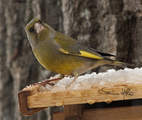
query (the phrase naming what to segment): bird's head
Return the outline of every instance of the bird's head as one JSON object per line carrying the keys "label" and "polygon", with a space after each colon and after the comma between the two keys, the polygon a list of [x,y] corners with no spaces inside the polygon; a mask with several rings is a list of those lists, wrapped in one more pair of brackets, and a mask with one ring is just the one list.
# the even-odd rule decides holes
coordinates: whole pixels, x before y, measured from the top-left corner
{"label": "bird's head", "polygon": [[55,35],[55,31],[49,26],[40,20],[41,19],[36,18],[32,20],[26,25],[25,29],[28,39],[33,47],[34,44],[40,43],[38,42],[42,41],[52,38],[50,37]]}

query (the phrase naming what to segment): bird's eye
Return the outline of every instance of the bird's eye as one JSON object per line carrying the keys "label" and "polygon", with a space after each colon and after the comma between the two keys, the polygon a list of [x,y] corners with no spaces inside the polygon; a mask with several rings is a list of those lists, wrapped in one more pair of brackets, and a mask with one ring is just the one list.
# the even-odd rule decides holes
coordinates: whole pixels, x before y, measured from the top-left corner
{"label": "bird's eye", "polygon": [[31,31],[31,33],[35,31],[33,27],[32,26],[29,30],[30,33]]}
{"label": "bird's eye", "polygon": [[42,21],[41,20],[38,21],[41,25]]}

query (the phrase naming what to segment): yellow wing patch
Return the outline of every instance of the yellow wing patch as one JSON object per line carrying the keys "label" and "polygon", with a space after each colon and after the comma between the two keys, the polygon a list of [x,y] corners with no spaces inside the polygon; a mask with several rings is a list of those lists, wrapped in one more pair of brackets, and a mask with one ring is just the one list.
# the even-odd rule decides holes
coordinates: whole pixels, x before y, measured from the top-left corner
{"label": "yellow wing patch", "polygon": [[98,59],[103,59],[103,58],[94,54],[84,51],[80,51],[81,54],[78,55],[80,56],[91,58]]}
{"label": "yellow wing patch", "polygon": [[70,54],[68,51],[61,48],[59,48],[59,51],[66,54]]}
{"label": "yellow wing patch", "polygon": [[79,52],[82,54],[77,54],[69,53],[68,51],[61,48],[60,47],[59,51],[65,54],[70,54],[78,56],[86,57],[96,59],[103,59],[103,57],[97,55],[84,51],[80,50]]}

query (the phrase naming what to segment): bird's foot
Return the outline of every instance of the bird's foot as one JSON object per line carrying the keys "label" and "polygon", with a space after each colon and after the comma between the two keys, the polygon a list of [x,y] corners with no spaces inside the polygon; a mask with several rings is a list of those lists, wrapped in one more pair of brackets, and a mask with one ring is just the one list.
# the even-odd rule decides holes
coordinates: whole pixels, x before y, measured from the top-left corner
{"label": "bird's foot", "polygon": [[[48,84],[52,86],[55,85],[55,84],[59,79],[60,81],[60,78],[56,78],[52,79],[48,79],[41,82],[32,84],[33,86],[38,85],[46,86]],[[51,83],[53,81],[55,81],[55,83]]]}
{"label": "bird's foot", "polygon": [[[52,86],[55,85],[55,84],[58,80],[60,80],[65,77],[64,76],[63,74],[59,74],[59,75],[56,79],[55,77],[52,79],[47,79],[43,81],[38,83],[32,84],[33,86],[38,85],[46,86],[48,84]],[[56,82],[54,83],[50,83],[53,81]]]}

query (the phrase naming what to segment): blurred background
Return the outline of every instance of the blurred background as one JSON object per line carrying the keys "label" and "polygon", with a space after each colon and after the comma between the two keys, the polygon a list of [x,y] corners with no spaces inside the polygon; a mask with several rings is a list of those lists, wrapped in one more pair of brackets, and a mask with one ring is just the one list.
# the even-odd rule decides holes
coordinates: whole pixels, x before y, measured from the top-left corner
{"label": "blurred background", "polygon": [[[0,120],[51,120],[50,112],[51,114],[51,109],[49,108],[39,112],[29,117],[25,117],[19,111],[17,94],[21,90],[26,86],[44,79],[46,79],[56,74],[46,70],[38,63],[33,54],[25,32],[25,28],[26,24],[34,18],[40,18],[46,23],[56,30],[71,37],[72,37],[82,44],[96,49],[100,51],[110,53],[116,55],[118,60],[129,63],[133,63],[137,67],[142,67],[142,0],[0,0],[0,77]],[[106,71],[110,66],[105,66],[92,70],[97,72]]]}

